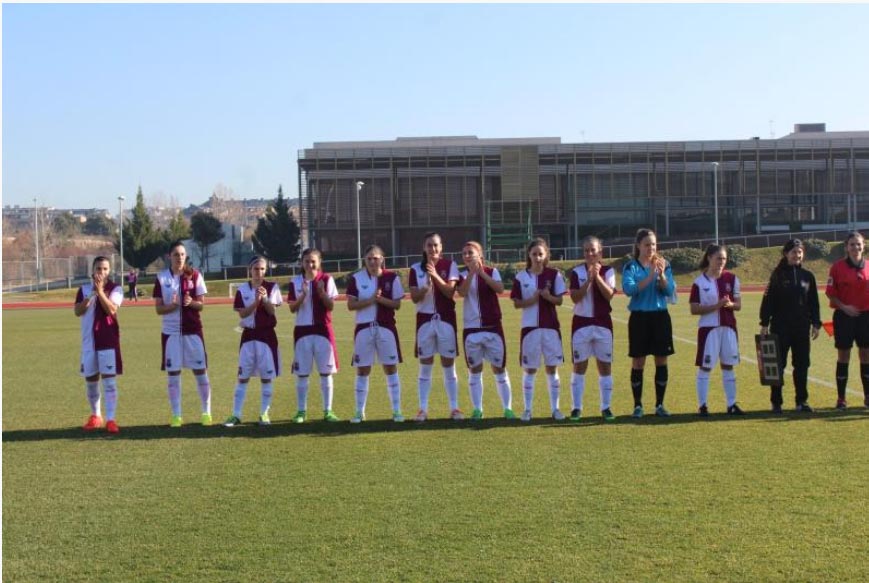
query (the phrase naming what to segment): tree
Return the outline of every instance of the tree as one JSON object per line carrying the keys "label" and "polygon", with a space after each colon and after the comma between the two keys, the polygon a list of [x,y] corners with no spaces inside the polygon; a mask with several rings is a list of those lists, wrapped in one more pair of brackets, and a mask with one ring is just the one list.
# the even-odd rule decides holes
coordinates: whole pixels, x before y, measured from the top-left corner
{"label": "tree", "polygon": [[290,213],[288,201],[284,197],[281,186],[279,186],[277,198],[268,207],[264,216],[259,218],[256,229],[252,236],[252,241],[255,251],[273,262],[290,263],[297,261],[300,254],[300,227]]}
{"label": "tree", "polygon": [[103,214],[93,214],[88,216],[86,221],[82,227],[82,233],[87,235],[102,236],[106,236],[113,235],[117,230],[117,224],[112,220]]}
{"label": "tree", "polygon": [[209,213],[200,211],[191,216],[190,227],[192,238],[199,248],[204,264],[204,271],[208,272],[209,249],[211,245],[224,238],[225,234],[223,231],[221,221]]}
{"label": "tree", "polygon": [[[161,256],[167,246],[165,231],[156,230],[145,206],[141,186],[139,186],[136,196],[136,204],[132,210],[130,221],[124,220],[123,237],[124,261],[142,271],[155,260]],[[116,240],[115,247],[120,248],[119,241]]]}
{"label": "tree", "polygon": [[185,219],[181,210],[179,210],[177,214],[170,222],[167,228],[165,237],[169,245],[173,242],[190,238],[191,232],[190,225]]}
{"label": "tree", "polygon": [[79,220],[75,218],[71,212],[64,212],[64,213],[57,215],[52,222],[52,229],[55,235],[61,239],[67,239],[80,233],[81,228],[81,224]]}

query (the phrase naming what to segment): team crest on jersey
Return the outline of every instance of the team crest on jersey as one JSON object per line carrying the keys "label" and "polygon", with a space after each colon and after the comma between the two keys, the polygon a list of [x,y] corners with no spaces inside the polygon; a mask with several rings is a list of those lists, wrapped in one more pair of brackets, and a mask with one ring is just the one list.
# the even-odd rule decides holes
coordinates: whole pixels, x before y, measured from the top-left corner
{"label": "team crest on jersey", "polygon": [[729,293],[732,291],[732,287],[730,283],[728,281],[725,286],[725,290],[728,294]]}
{"label": "team crest on jersey", "polygon": [[390,293],[391,291],[391,283],[388,282],[384,284],[384,290],[386,293]]}
{"label": "team crest on jersey", "polygon": [[362,284],[360,287],[364,290],[367,290],[368,289],[368,285],[366,284]]}

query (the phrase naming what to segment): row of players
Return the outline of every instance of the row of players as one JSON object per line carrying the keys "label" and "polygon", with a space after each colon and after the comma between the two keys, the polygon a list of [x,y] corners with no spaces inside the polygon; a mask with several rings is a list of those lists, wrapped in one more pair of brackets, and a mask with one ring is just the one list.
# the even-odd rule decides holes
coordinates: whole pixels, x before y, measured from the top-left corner
{"label": "row of players", "polygon": [[[483,419],[483,366],[490,362],[505,418],[515,419],[499,296],[505,289],[497,268],[486,264],[480,243],[469,241],[461,248],[465,271],[443,256],[442,240],[436,232],[425,235],[422,260],[411,267],[409,277],[410,298],[416,306],[415,354],[419,360],[417,422],[427,421],[435,356],[439,356],[452,419],[461,421],[455,360],[459,356],[455,293],[463,298],[463,343],[473,420]],[[515,308],[522,310],[520,341],[524,409],[519,419],[531,421],[536,372],[543,362],[552,417],[561,421],[559,365],[565,362],[557,308],[568,293],[574,304],[571,332],[572,362],[570,419],[578,421],[582,414],[586,369],[592,356],[597,362],[601,415],[607,423],[616,419],[611,409],[613,333],[610,302],[616,291],[615,270],[602,264],[601,241],[592,235],[583,241],[584,262],[570,270],[567,287],[559,271],[549,267],[549,247],[543,239],[534,239],[526,246],[526,268],[516,275],[509,295]],[[667,359],[674,351],[668,304],[675,303],[676,290],[670,264],[657,253],[657,237],[649,228],[637,231],[632,259],[622,269],[622,291],[630,298],[628,330],[634,419],[643,416],[643,373],[647,357],[654,357],[655,415],[669,417],[664,401],[668,382]],[[365,268],[351,275],[347,289],[347,307],[356,313],[352,364],[356,369],[354,423],[364,422],[371,368],[379,360],[385,374],[393,421],[403,422],[398,366],[402,359],[395,317],[405,293],[398,273],[385,269],[383,250],[374,244],[364,251]],[[162,317],[162,370],[166,370],[172,427],[181,427],[181,370],[193,370],[201,402],[201,424],[211,425],[211,390],[200,314],[207,291],[201,274],[187,265],[186,248],[179,242],[170,248],[170,267],[157,274],[153,292],[156,312]],[[744,414],[736,401],[735,366],[739,361],[735,312],[741,310],[740,279],[726,270],[727,248],[719,244],[707,247],[689,298],[691,314],[699,316],[696,359],[698,414],[707,417],[710,372],[720,362],[728,415]],[[302,254],[303,273],[291,279],[286,302],[295,316],[293,369],[299,408],[292,421],[300,424],[307,419],[308,381],[315,367],[319,374],[325,421],[340,421],[332,411],[333,376],[339,368],[331,315],[338,292],[333,278],[321,270],[321,252],[310,248]],[[807,385],[810,339],[816,339],[821,325],[816,278],[801,266],[804,246],[797,238],[784,244],[781,261],[772,274],[760,308],[761,333],[777,333],[781,370],[791,351],[797,411],[809,412]],[[83,428],[90,431],[103,426],[99,382],[102,378],[106,430],[116,434],[117,375],[122,373],[117,312],[123,298],[122,288],[109,279],[111,267],[106,257],[94,260],[92,282],[79,288],[74,310],[81,319],[81,374],[85,379],[91,414]],[[268,425],[274,379],[281,374],[281,357],[276,334],[276,308],[284,302],[278,284],[265,280],[266,261],[255,257],[249,264],[250,280],[238,288],[233,302],[243,328],[232,414],[224,425],[239,425],[250,378],[261,378],[260,424]],[[857,342],[866,404],[869,408],[869,270],[863,258],[864,236],[853,231],[845,241],[846,257],[832,266],[826,292],[835,311],[837,408],[844,408],[851,347]],[[782,385],[771,388],[772,412],[782,412]]]}

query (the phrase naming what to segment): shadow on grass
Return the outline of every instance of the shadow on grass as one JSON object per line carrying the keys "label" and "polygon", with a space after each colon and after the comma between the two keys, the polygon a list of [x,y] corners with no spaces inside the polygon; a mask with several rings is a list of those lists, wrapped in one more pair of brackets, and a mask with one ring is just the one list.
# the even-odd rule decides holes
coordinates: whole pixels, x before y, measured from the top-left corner
{"label": "shadow on grass", "polygon": [[776,423],[819,421],[839,423],[869,421],[869,409],[854,409],[843,411],[832,409],[817,410],[811,414],[785,411],[782,415],[769,412],[748,412],[743,416],[733,416],[722,413],[713,413],[708,417],[700,417],[694,413],[674,414],[666,419],[649,414],[639,420],[626,415],[618,416],[614,422],[606,422],[600,417],[585,416],[579,422],[559,421],[541,417],[525,422],[495,418],[472,422],[468,420],[458,422],[447,419],[435,419],[422,423],[408,421],[399,424],[387,419],[366,421],[362,423],[311,421],[298,425],[288,420],[280,420],[264,427],[251,423],[229,428],[219,424],[209,427],[191,423],[180,428],[171,428],[166,425],[122,426],[121,434],[110,436],[105,431],[85,432],[80,428],[31,429],[3,431],[2,438],[3,443],[61,440],[75,440],[80,441],[98,439],[128,440],[242,438],[260,439],[301,435],[325,437],[339,437],[357,434],[453,430],[480,431],[503,428],[548,427],[567,430],[581,430],[603,425],[610,426],[668,426],[676,424],[738,423],[748,420],[760,420]]}

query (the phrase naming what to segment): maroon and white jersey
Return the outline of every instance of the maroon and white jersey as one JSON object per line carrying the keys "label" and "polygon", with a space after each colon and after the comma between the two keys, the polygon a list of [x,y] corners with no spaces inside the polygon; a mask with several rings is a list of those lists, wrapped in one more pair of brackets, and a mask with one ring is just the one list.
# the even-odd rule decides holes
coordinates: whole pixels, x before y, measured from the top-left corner
{"label": "maroon and white jersey", "polygon": [[[162,298],[163,304],[168,305],[174,302],[183,303],[183,294],[188,294],[193,298],[207,294],[207,290],[203,279],[200,273],[194,270],[191,276],[187,277],[182,274],[173,274],[171,270],[167,268],[157,274],[152,295],[153,298]],[[179,309],[167,314],[162,315],[162,333],[167,335],[178,334],[192,334],[201,333],[202,327],[200,312],[190,307],[181,305]]]}
{"label": "maroon and white jersey", "polygon": [[[242,341],[253,340],[266,340],[257,336],[262,332],[274,330],[277,324],[276,316],[267,312],[261,303],[255,311],[248,316],[240,320],[240,325],[244,330]],[[256,302],[256,290],[250,282],[246,282],[237,289],[234,300],[234,310],[247,308]],[[269,303],[279,307],[282,303],[282,298],[278,283],[263,281],[262,285],[266,290]],[[269,340],[274,334],[268,334]]]}
{"label": "maroon and white jersey", "polygon": [[[84,314],[80,317],[81,337],[81,347],[83,352],[93,352],[101,350],[114,349],[118,350],[120,346],[120,335],[117,317],[107,314],[104,310],[98,298],[94,297],[93,301]],[[124,296],[122,286],[108,281],[103,284],[105,292],[111,302],[117,306],[121,305]],[[76,296],[75,303],[80,303],[86,298],[95,296],[93,283],[87,283],[79,288]]]}
{"label": "maroon and white jersey", "polygon": [[[465,329],[494,328],[501,325],[502,315],[498,295],[490,286],[477,275],[472,275],[467,294],[464,299],[463,306],[463,323]],[[497,282],[502,281],[499,271],[495,267],[483,266],[484,272]],[[468,271],[463,271],[460,275],[460,286],[468,277]]]}
{"label": "maroon and white jersey", "polygon": [[[409,287],[422,288],[431,285],[422,301],[416,304],[417,314],[439,315],[442,320],[455,323],[455,300],[444,296],[434,284],[430,284],[430,279],[423,263],[419,262],[412,265],[409,272]],[[440,277],[447,282],[458,282],[459,277],[457,264],[451,260],[442,258],[435,264],[435,268]]]}
{"label": "maroon and white jersey", "polygon": [[[585,295],[582,300],[574,305],[574,328],[592,325],[603,327],[612,330],[611,306],[610,301],[603,297],[597,285],[593,282],[589,286]],[[584,263],[573,268],[569,273],[569,290],[575,290],[585,285],[588,280],[588,270]],[[615,270],[611,267],[602,265],[600,271],[601,276],[607,285],[614,289],[616,284]]]}
{"label": "maroon and white jersey", "polygon": [[[538,275],[532,274],[526,269],[516,274],[511,291],[511,299],[527,300],[538,290],[549,288],[551,294],[558,296],[566,293],[564,281],[559,271],[552,268],[547,267]],[[560,326],[557,314],[557,306],[539,297],[535,304],[522,309],[522,317],[521,324],[522,328],[548,328],[560,330]]]}
{"label": "maroon and white jersey", "polygon": [[[347,286],[346,295],[363,301],[372,298],[379,289],[382,297],[394,300],[400,300],[405,293],[398,274],[392,271],[384,270],[379,277],[371,276],[365,268],[351,275]],[[380,326],[395,327],[395,310],[377,303],[375,303],[362,309],[356,311],[356,325],[369,324],[375,322]]]}
{"label": "maroon and white jersey", "polygon": [[333,278],[328,274],[319,271],[312,281],[306,281],[303,273],[295,277],[290,282],[287,300],[294,303],[301,294],[303,289],[307,288],[307,294],[296,315],[294,334],[295,341],[307,335],[319,335],[334,340],[334,333],[332,327],[332,312],[326,308],[317,291],[317,286],[321,281],[328,297],[334,299],[339,295]]}
{"label": "maroon and white jersey", "polygon": [[[689,303],[704,306],[714,305],[720,300],[728,296],[732,300],[740,297],[740,281],[732,272],[724,271],[719,278],[715,279],[710,278],[704,273],[696,278],[691,289]],[[698,324],[699,328],[708,328],[724,326],[737,330],[734,310],[720,309],[709,313],[701,315]]]}

